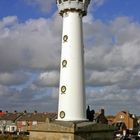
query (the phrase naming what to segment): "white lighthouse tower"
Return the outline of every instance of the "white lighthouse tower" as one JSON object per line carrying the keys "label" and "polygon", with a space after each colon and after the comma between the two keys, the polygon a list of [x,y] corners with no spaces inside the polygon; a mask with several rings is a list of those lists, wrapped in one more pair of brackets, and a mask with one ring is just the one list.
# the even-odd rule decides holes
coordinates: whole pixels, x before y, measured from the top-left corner
{"label": "white lighthouse tower", "polygon": [[61,121],[79,121],[86,120],[86,112],[85,97],[84,76],[84,47],[83,42],[82,21],[82,17],[86,15],[87,13],[87,8],[90,2],[90,0],[57,0],[57,4],[59,11],[60,14],[63,18],[63,24],[62,41],[61,60],[60,77],[59,94],[58,113],[58,117],[57,119]]}

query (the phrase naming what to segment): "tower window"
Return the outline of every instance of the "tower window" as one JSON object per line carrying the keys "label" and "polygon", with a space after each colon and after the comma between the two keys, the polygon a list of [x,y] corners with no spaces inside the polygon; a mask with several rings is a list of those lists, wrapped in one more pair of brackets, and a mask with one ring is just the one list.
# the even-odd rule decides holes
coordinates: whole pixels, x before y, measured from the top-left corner
{"label": "tower window", "polygon": [[66,42],[67,42],[68,38],[68,36],[66,35],[63,36],[63,41]]}
{"label": "tower window", "polygon": [[63,60],[62,63],[63,68],[65,68],[67,65],[67,61],[65,60]]}
{"label": "tower window", "polygon": [[83,2],[83,0],[79,0],[79,2]]}
{"label": "tower window", "polygon": [[62,94],[65,94],[66,90],[66,86],[62,86],[61,89]]}
{"label": "tower window", "polygon": [[64,2],[69,0],[63,0]]}
{"label": "tower window", "polygon": [[60,117],[62,120],[65,116],[65,113],[66,112],[62,111],[60,113]]}

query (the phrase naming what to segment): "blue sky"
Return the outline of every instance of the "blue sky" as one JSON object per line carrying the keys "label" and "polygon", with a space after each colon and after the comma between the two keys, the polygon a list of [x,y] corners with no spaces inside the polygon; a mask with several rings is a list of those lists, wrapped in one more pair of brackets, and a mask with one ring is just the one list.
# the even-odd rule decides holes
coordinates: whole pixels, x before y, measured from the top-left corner
{"label": "blue sky", "polygon": [[[97,19],[100,19],[107,22],[108,21],[118,16],[127,16],[131,17],[135,20],[140,21],[139,10],[140,1],[138,0],[106,0],[106,1],[103,5],[99,6],[96,7],[92,9],[94,17]],[[41,10],[39,5],[37,4],[27,4],[26,0],[1,0],[0,3],[0,18],[2,18],[6,16],[11,16],[16,15],[20,21],[25,21],[29,19],[30,18],[38,18],[43,17],[47,18],[51,16],[57,10],[56,7],[55,3],[52,4],[54,5],[50,11],[46,12]]]}
{"label": "blue sky", "polygon": [[29,19],[30,18],[38,18],[43,17],[48,18],[46,17],[52,16],[53,12],[56,10],[56,6],[53,7],[49,12],[45,12],[41,11],[41,10],[37,4],[26,4],[28,3],[24,0],[1,0],[0,3],[0,18],[7,16],[12,16],[16,15],[20,21],[25,21]]}
{"label": "blue sky", "polygon": [[113,19],[118,16],[126,16],[131,17],[135,20],[140,21],[139,9],[140,1],[138,0],[107,0],[105,4],[101,6],[96,9],[94,13],[93,13],[95,18],[99,18],[99,19],[107,21]]}
{"label": "blue sky", "polygon": [[[59,76],[59,66],[61,47],[62,19],[57,12],[55,1],[47,0],[0,0],[0,81],[0,109],[12,111],[16,110],[20,111],[27,110],[32,111],[36,110],[41,111],[57,111]],[[140,98],[139,100],[140,92],[140,46],[140,8],[139,10],[140,0],[91,0],[91,2],[87,16],[83,21],[85,52],[85,67],[86,71],[85,74],[86,88],[87,104],[97,111],[102,108],[105,108],[107,114],[114,114],[121,110],[128,110],[133,113],[140,115]]]}

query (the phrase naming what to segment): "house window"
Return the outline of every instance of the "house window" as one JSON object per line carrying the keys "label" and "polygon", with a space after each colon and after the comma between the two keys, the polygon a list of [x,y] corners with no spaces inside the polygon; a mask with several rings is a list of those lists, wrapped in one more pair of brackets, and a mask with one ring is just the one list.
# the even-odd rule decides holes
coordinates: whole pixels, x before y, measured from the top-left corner
{"label": "house window", "polygon": [[12,132],[15,131],[15,127],[11,127],[11,130]]}
{"label": "house window", "polygon": [[26,125],[26,121],[22,121],[22,125]]}
{"label": "house window", "polygon": [[66,112],[62,111],[60,113],[60,117],[62,120],[65,116],[65,113]]}
{"label": "house window", "polygon": [[120,119],[124,119],[124,116],[122,115],[120,115]]}
{"label": "house window", "polygon": [[33,121],[32,123],[33,125],[37,125],[37,121]]}
{"label": "house window", "polygon": [[62,86],[61,88],[61,92],[64,94],[66,91],[66,86]]}

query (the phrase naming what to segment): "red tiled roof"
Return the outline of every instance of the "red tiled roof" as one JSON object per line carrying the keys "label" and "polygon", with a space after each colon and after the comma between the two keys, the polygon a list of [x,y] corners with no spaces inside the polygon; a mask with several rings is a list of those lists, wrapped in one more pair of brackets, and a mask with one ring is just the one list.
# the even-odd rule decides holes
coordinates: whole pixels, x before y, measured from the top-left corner
{"label": "red tiled roof", "polygon": [[7,120],[14,121],[19,117],[21,116],[21,113],[8,113],[4,114],[1,118],[0,116],[0,120]]}
{"label": "red tiled roof", "polygon": [[0,117],[6,114],[5,112],[0,112]]}
{"label": "red tiled roof", "polygon": [[46,120],[46,118],[55,119],[56,119],[57,114],[55,113],[26,113],[22,115],[18,120],[19,121],[32,121],[45,122]]}

